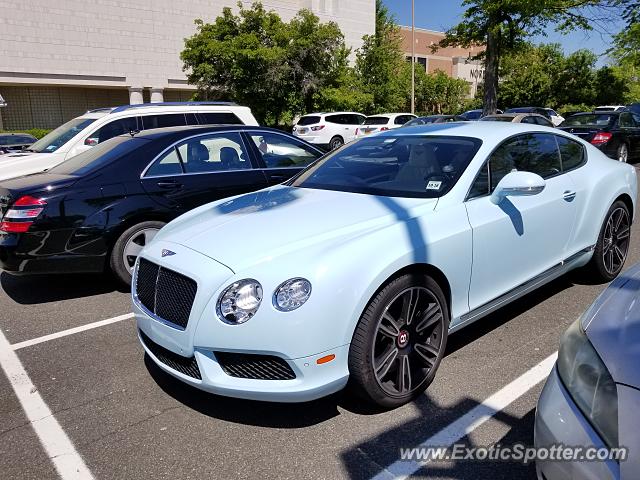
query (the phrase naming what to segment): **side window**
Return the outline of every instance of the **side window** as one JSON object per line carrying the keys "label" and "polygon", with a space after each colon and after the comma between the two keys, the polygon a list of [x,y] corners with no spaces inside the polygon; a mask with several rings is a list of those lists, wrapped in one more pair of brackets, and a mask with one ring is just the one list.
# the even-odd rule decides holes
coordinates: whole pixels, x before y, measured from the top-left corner
{"label": "side window", "polygon": [[336,124],[341,124],[345,123],[342,115],[330,115],[325,117],[325,121]]}
{"label": "side window", "polygon": [[186,173],[203,173],[227,171],[250,169],[252,167],[248,156],[239,133],[233,132],[203,136],[191,139],[178,146],[178,150]]}
{"label": "side window", "polygon": [[554,126],[553,125],[546,117],[534,117],[538,125],[550,127]]}
{"label": "side window", "polygon": [[489,162],[490,189],[491,193],[502,178],[513,170],[533,172],[544,178],[548,178],[562,171],[558,146],[553,135],[547,134],[526,134],[508,140],[498,147],[491,156]]}
{"label": "side window", "polygon": [[174,147],[164,154],[149,167],[145,174],[145,177],[152,176],[167,176],[178,175],[183,173],[181,162],[177,149]]}
{"label": "side window", "polygon": [[537,124],[536,119],[536,117],[530,116],[525,116],[521,121],[521,123],[530,124]]}
{"label": "side window", "polygon": [[182,126],[186,125],[186,119],[184,114],[166,114],[164,115],[151,115],[142,117],[143,129],[147,130],[150,129],[178,126]]}
{"label": "side window", "polygon": [[632,113],[633,121],[634,119],[635,125],[636,127],[640,127],[640,115],[636,114],[637,113]]}
{"label": "side window", "polygon": [[351,114],[352,115],[347,115],[348,119],[348,123],[351,125],[359,125],[363,123],[363,119],[359,115]]}
{"label": "side window", "polygon": [[242,125],[243,123],[236,115],[230,112],[207,112],[205,113],[198,113],[200,124],[212,124],[235,125]]}
{"label": "side window", "polygon": [[627,128],[634,127],[635,123],[633,119],[632,114],[628,112],[626,112],[619,115],[619,126],[622,128]]}
{"label": "side window", "polygon": [[268,132],[258,132],[250,131],[249,135],[255,144],[261,154],[267,168],[303,167],[308,165],[321,155],[307,147],[301,143],[281,135]]}
{"label": "side window", "polygon": [[96,145],[119,135],[126,134],[139,129],[137,119],[137,117],[130,117],[126,118],[121,118],[108,123],[100,128],[92,134],[85,140],[84,144],[90,146]]}
{"label": "side window", "polygon": [[556,137],[562,161],[562,166],[563,172],[577,168],[583,164],[585,160],[585,154],[584,147],[579,143],[565,137],[557,136]]}
{"label": "side window", "polygon": [[488,164],[486,161],[481,170],[480,170],[470,191],[469,190],[468,198],[474,198],[484,196],[489,194],[489,173]]}
{"label": "side window", "polygon": [[362,115],[356,115],[357,124],[360,125],[364,124],[366,117]]}
{"label": "side window", "polygon": [[394,123],[396,125],[403,125],[412,118],[406,115],[402,115],[395,118]]}

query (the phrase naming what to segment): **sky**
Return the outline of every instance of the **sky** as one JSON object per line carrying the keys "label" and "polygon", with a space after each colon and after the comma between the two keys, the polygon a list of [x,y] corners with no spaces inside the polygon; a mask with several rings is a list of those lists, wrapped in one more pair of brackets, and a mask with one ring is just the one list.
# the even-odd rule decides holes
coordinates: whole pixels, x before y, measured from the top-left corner
{"label": "sky", "polygon": [[[461,0],[415,0],[415,26],[432,30],[443,31],[456,24],[461,20],[464,11]],[[600,56],[597,64],[602,65],[607,63],[606,51],[609,47],[611,37],[607,33],[594,31],[588,32],[579,31],[566,35],[559,34],[551,27],[545,36],[539,36],[532,39],[535,43],[560,43],[567,54],[582,48],[588,49]],[[411,26],[411,0],[382,0],[400,25]],[[622,28],[622,21],[618,24],[609,24],[605,27],[609,33],[615,33]],[[604,27],[598,29],[603,31]]]}

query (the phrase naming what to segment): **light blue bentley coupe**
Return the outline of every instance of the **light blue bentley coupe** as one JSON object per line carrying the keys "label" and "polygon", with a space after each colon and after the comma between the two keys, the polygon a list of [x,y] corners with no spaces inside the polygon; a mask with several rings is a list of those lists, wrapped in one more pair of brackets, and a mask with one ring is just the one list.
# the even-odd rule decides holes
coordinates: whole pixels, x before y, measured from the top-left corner
{"label": "light blue bentley coupe", "polygon": [[432,381],[444,353],[448,335],[572,269],[580,268],[592,281],[610,281],[620,272],[626,259],[637,192],[636,172],[632,166],[611,160],[593,146],[565,132],[535,125],[482,122],[409,127],[361,139],[325,156],[286,184],[208,204],[185,214],[163,228],[141,254],[136,266],[132,294],[140,341],[149,357],[162,369],[186,383],[216,394],[253,399],[289,402],[308,401],[348,387],[368,401],[388,409],[406,403],[425,390]]}

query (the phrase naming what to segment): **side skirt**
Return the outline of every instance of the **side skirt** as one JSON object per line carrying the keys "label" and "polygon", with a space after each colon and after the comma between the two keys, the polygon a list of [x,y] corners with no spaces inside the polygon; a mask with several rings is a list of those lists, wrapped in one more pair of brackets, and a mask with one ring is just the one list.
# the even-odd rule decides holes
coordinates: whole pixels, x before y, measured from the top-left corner
{"label": "side skirt", "polygon": [[590,258],[596,245],[585,248],[530,280],[487,303],[461,316],[449,329],[450,334],[469,324],[486,316],[504,306],[548,283],[563,275],[569,271],[584,265]]}

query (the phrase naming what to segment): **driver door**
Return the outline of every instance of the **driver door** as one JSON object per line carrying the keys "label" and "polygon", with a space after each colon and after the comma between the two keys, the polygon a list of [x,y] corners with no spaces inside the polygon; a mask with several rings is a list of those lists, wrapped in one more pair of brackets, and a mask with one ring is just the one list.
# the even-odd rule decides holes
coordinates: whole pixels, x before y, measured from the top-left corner
{"label": "driver door", "polygon": [[[472,311],[519,286],[559,264],[567,257],[567,245],[573,232],[576,213],[576,189],[570,175],[563,174],[559,149],[554,135],[536,133],[516,136],[507,140],[492,153],[472,187],[465,205],[473,234],[473,265],[469,293],[469,306]],[[534,172],[545,179],[547,185],[540,194],[529,196],[507,196],[498,206],[490,201],[490,195],[502,177],[513,170]]]}

